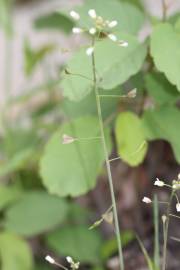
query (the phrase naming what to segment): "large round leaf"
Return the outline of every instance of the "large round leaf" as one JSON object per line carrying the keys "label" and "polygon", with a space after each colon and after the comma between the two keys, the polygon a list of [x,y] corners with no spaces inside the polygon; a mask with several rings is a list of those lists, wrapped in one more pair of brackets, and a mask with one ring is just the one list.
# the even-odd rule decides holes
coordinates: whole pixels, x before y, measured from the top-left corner
{"label": "large round leaf", "polygon": [[[100,137],[100,132],[98,119],[94,117],[84,117],[65,124],[52,136],[46,146],[44,155],[42,157],[40,164],[40,172],[45,186],[49,192],[62,196],[68,196],[66,195],[77,196],[83,194],[90,190],[95,186],[97,177],[102,167],[104,160],[104,155],[102,145],[100,139],[81,139],[83,138]],[[65,134],[78,138],[78,140],[70,144],[62,144],[62,135]],[[106,129],[108,147],[110,151],[110,140],[109,133]]]}
{"label": "large round leaf", "polygon": [[45,191],[37,191],[35,192],[30,192],[26,194],[16,203],[11,207],[10,207],[6,213],[6,217],[5,226],[8,229],[21,235],[28,236],[33,236],[37,234],[42,233],[48,230],[53,228],[64,221],[68,209],[66,203],[61,199],[55,196],[48,195]]}
{"label": "large round leaf", "polygon": [[163,106],[155,110],[149,110],[144,113],[143,118],[143,126],[146,137],[149,140],[163,139],[166,140],[170,143],[172,147],[177,161],[180,163],[180,120],[180,112],[176,107],[170,106]]}
{"label": "large round leaf", "polygon": [[16,187],[14,186],[10,186],[0,185],[0,211],[6,207],[10,204],[11,204],[15,201],[19,199],[22,194],[22,191]]}
{"label": "large round leaf", "polygon": [[169,23],[165,23],[159,25],[155,27],[151,37],[151,54],[154,60],[156,66],[159,70],[159,71],[163,72],[171,83],[177,86],[177,87],[180,92],[180,78],[179,74],[180,68],[180,33],[176,32],[172,25],[168,24]]}
{"label": "large round leaf", "polygon": [[33,268],[33,260],[32,256],[31,251],[28,245],[24,240],[20,238],[15,235],[8,232],[4,232],[0,233],[0,252],[1,270],[32,270]]}
{"label": "large round leaf", "polygon": [[141,120],[134,113],[130,112],[123,112],[125,113],[120,113],[116,121],[116,127],[115,132],[118,149],[119,156],[130,165],[132,166],[136,166],[140,164],[143,160],[147,150],[147,145],[145,139],[144,132],[142,127]]}
{"label": "large round leaf", "polygon": [[116,26],[116,30],[119,31],[124,31],[133,34],[137,34],[138,32],[141,28],[143,24],[144,20],[144,16],[142,12],[137,8],[129,3],[122,3],[121,1],[115,0],[86,0],[83,5],[79,7],[76,9],[80,14],[80,20],[79,24],[83,26],[90,27],[92,27],[92,20],[88,15],[88,10],[92,8],[96,10],[97,15],[101,16],[102,18],[106,20],[116,20],[118,21],[118,25]]}
{"label": "large round leaf", "polygon": [[97,231],[90,230],[85,226],[68,226],[54,232],[47,236],[47,243],[50,248],[55,252],[60,255],[67,256],[72,256],[75,260],[79,260],[81,262],[90,262],[94,264],[95,263],[99,260],[102,241],[101,237]]}
{"label": "large round leaf", "polygon": [[[140,69],[144,61],[146,54],[146,47],[144,44],[140,44],[135,37],[122,33],[119,36],[120,39],[127,40],[129,44],[129,46],[125,48],[119,46],[115,43],[107,39],[101,42],[97,42],[95,48],[96,68],[98,76],[100,80],[99,87],[105,89],[112,89],[118,85],[122,84],[131,76],[137,73]],[[63,94],[70,99],[75,101],[83,99],[93,89],[92,76],[92,68],[91,57],[87,56],[84,47],[72,57],[67,66],[67,70],[72,73],[77,74],[81,74],[89,78],[89,80],[80,76],[76,76],[68,74],[65,74],[63,79],[61,85],[63,89]]]}
{"label": "large round leaf", "polygon": [[145,84],[146,88],[149,93],[153,98],[157,104],[171,104],[175,103],[179,98],[180,100],[180,94],[177,90],[175,86],[169,83],[169,82],[162,73],[157,73],[153,72],[148,74],[145,76]]}

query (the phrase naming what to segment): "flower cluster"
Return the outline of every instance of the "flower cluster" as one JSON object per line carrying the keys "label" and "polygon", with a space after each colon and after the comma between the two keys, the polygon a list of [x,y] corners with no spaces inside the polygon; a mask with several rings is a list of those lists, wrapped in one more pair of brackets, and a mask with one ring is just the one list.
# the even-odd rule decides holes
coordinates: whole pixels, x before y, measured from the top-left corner
{"label": "flower cluster", "polygon": [[[117,36],[116,35],[112,33],[112,29],[118,25],[118,23],[116,20],[108,21],[110,20],[105,20],[100,16],[96,13],[95,9],[90,9],[88,12],[89,17],[92,19],[92,27],[88,28],[90,29],[85,29],[77,27],[73,27],[72,31],[74,34],[78,34],[83,32],[87,32],[91,35],[100,34],[102,31],[105,36],[106,36],[112,41],[117,43],[119,46],[126,47],[128,46],[128,42],[123,40],[118,40]],[[70,13],[70,16],[76,21],[80,20],[80,16],[76,11],[72,10]],[[88,49],[87,47],[86,53],[89,57],[94,51],[94,47],[89,47]]]}
{"label": "flower cluster", "polygon": [[[176,207],[177,212],[180,212],[180,203],[178,197],[176,193],[177,190],[180,190],[180,174],[178,174],[178,180],[173,180],[172,182],[172,186],[170,185],[165,184],[164,181],[159,180],[159,178],[156,178],[155,182],[154,183],[155,186],[162,187],[166,186],[170,188],[171,188],[174,193],[177,200]],[[142,200],[142,202],[149,204],[153,202],[152,201],[150,198],[146,197],[145,196]]]}
{"label": "flower cluster", "polygon": [[[66,259],[69,264],[70,264],[70,268],[73,270],[75,270],[79,269],[80,263],[81,262],[73,262],[75,261],[71,258],[73,257],[67,256]],[[66,269],[68,270],[69,269],[60,264],[56,262],[54,258],[53,258],[49,255],[48,254],[45,258],[45,259],[48,263],[53,264],[59,267],[59,268]]]}
{"label": "flower cluster", "polygon": [[73,262],[75,261],[71,258],[73,257],[67,256],[66,259],[68,263],[69,263],[72,270],[75,270],[79,268],[80,264],[80,262]]}
{"label": "flower cluster", "polygon": [[[171,188],[175,195],[177,201],[176,206],[177,213],[178,212],[180,212],[180,203],[178,197],[176,193],[177,190],[180,190],[180,174],[178,174],[178,180],[174,180],[172,181],[172,185],[164,184],[166,183],[158,178],[157,177],[154,183],[155,186],[162,187],[166,186],[170,188]],[[148,197],[144,197],[141,201],[147,204],[153,203],[151,202],[153,201],[149,198]]]}

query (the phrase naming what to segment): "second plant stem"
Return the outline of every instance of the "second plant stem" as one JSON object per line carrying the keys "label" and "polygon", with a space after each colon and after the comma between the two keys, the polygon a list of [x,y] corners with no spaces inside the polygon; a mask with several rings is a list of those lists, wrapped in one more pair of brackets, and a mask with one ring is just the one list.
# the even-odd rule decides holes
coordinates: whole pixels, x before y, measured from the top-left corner
{"label": "second plant stem", "polygon": [[168,204],[167,209],[166,215],[166,219],[163,225],[163,233],[164,237],[163,250],[163,257],[162,266],[162,270],[166,270],[167,253],[167,248],[168,234],[169,226],[170,216],[171,206],[174,195],[174,190],[172,190]]}
{"label": "second plant stem", "polygon": [[[114,220],[115,229],[118,247],[119,259],[120,266],[120,270],[124,270],[124,264],[121,239],[119,224],[118,219],[118,215],[117,211],[116,202],[113,184],[112,176],[109,158],[108,151],[105,139],[105,135],[103,123],[102,113],[100,99],[97,83],[96,69],[95,56],[94,52],[93,50],[92,56],[92,60],[93,80],[93,85],[95,93],[96,99],[97,110],[100,128],[101,138],[102,143],[104,152],[106,165],[108,177],[109,184],[111,197],[113,210]],[[94,49],[95,42],[95,38],[92,39],[92,45]]]}

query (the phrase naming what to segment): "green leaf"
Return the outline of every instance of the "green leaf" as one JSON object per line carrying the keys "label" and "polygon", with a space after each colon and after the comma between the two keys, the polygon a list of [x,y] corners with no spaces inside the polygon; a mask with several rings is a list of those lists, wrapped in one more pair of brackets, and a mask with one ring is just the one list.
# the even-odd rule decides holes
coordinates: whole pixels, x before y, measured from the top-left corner
{"label": "green leaf", "polygon": [[48,29],[59,30],[63,31],[68,34],[69,33],[71,32],[74,25],[74,23],[70,17],[69,17],[65,14],[61,12],[56,12],[45,15],[44,15],[35,20],[35,22],[34,24],[37,29]]}
{"label": "green leaf", "polygon": [[20,169],[31,159],[29,158],[32,158],[34,152],[33,149],[29,148],[31,149],[26,149],[19,152],[9,160],[3,163],[3,162],[1,163],[0,168],[0,175],[1,177],[11,173]]}
{"label": "green leaf", "polygon": [[176,87],[169,83],[169,81],[165,78],[163,74],[153,72],[151,73],[150,73],[145,76],[145,84],[146,88],[157,104],[161,105],[162,104],[171,104],[175,103],[180,96],[179,92],[178,92]]}
{"label": "green leaf", "polygon": [[180,34],[180,17],[178,12],[178,18],[175,24],[175,28],[178,33]]}
{"label": "green leaf", "polygon": [[42,47],[36,50],[33,49],[30,45],[29,41],[27,40],[25,40],[24,47],[24,55],[25,65],[24,70],[25,68],[25,74],[28,76],[30,76],[33,72],[34,71],[36,66],[50,53],[55,49],[55,46],[51,45],[52,44],[45,45]]}
{"label": "green leaf", "polygon": [[33,191],[35,192],[30,192],[26,194],[16,203],[11,207],[10,207],[6,213],[5,225],[6,229],[10,230],[24,236],[33,236],[42,233],[55,227],[64,221],[66,217],[67,212],[68,208],[66,203],[61,199],[55,196],[49,195],[43,191]]}
{"label": "green leaf", "polygon": [[116,124],[115,133],[117,143],[118,151],[120,158],[132,166],[136,166],[140,164],[143,160],[145,156],[147,149],[147,144],[145,140],[144,132],[142,126],[141,119],[138,118],[138,116],[131,112],[122,112],[124,113],[120,113],[116,120]]}
{"label": "green leaf", "polygon": [[144,16],[142,12],[137,8],[129,3],[123,3],[119,1],[115,0],[86,0],[82,6],[77,8],[76,10],[77,10],[81,17],[79,24],[83,26],[90,27],[92,27],[93,23],[92,24],[92,19],[89,18],[88,14],[88,10],[92,8],[96,10],[97,15],[98,15],[104,18],[103,19],[111,21],[112,20],[116,20],[118,21],[118,25],[117,25],[115,30],[127,32],[133,34],[137,34],[144,22]]}
{"label": "green leaf", "polygon": [[32,270],[33,268],[33,260],[30,248],[24,240],[20,238],[15,235],[8,232],[1,232],[0,235],[0,252],[1,270]]}
{"label": "green leaf", "polygon": [[[75,118],[80,117],[86,115],[97,115],[97,111],[96,100],[94,91],[93,91],[87,95],[84,99],[77,102],[72,101],[68,99],[64,99],[63,103],[61,107],[66,115],[71,118]],[[103,119],[107,119],[110,115],[116,111],[119,100],[118,98],[102,98],[101,101],[101,106]],[[123,95],[123,90],[119,87],[116,88],[111,90],[107,90],[105,91],[101,89],[99,90],[99,94],[114,95]]]}
{"label": "green leaf", "polygon": [[[129,46],[126,48],[120,47],[115,43],[107,39],[96,43],[95,49],[96,67],[97,74],[100,81],[98,86],[103,89],[112,89],[128,80],[130,76],[136,74],[140,69],[144,61],[146,54],[146,47],[144,44],[140,44],[134,37],[123,33],[119,36],[124,40],[128,40]],[[92,76],[92,67],[91,58],[86,55],[85,49],[81,49],[80,51],[76,53],[67,66],[67,70],[73,74],[80,74],[85,76],[89,78],[89,80],[81,77],[77,75],[64,75],[61,85],[64,90],[64,96],[76,101],[83,99],[93,89]]]}
{"label": "green leaf", "polygon": [[65,227],[60,229],[48,235],[46,239],[47,239],[47,243],[49,247],[50,248],[59,255],[64,256],[70,256],[77,260],[81,262],[92,263],[94,264],[99,261],[100,257],[100,251],[102,243],[102,240],[100,234],[96,231],[91,231],[85,226],[67,226]]}
{"label": "green leaf", "polygon": [[11,204],[18,199],[19,199],[22,193],[22,191],[16,187],[12,186],[8,186],[0,185],[0,210],[2,210],[6,207]]}
{"label": "green leaf", "polygon": [[180,111],[176,108],[172,106],[163,106],[155,110],[149,110],[144,113],[143,120],[143,126],[146,137],[148,140],[152,140],[163,139],[169,142],[171,145],[173,149],[176,160],[180,163],[180,127],[179,121],[180,117]]}
{"label": "green leaf", "polygon": [[154,62],[159,71],[163,72],[167,78],[172,84],[177,86],[177,87],[180,92],[180,78],[179,74],[180,66],[180,57],[179,50],[180,38],[180,34],[176,32],[172,25],[171,25],[167,23],[163,23],[165,24],[160,24],[156,27],[155,27],[151,36],[151,54],[154,60]]}
{"label": "green leaf", "polygon": [[[100,139],[85,139],[81,140],[81,138],[88,138],[100,136],[100,132],[98,119],[94,117],[81,117],[69,123],[64,124],[50,139],[46,146],[44,155],[42,157],[40,164],[40,172],[45,186],[49,192],[61,196],[76,196],[84,194],[88,191],[95,187],[97,177],[101,170],[104,160],[104,155]],[[62,139],[63,133],[80,139],[70,144],[62,144]],[[105,129],[108,148],[110,153],[111,145],[109,131]]]}
{"label": "green leaf", "polygon": [[[106,260],[110,257],[117,253],[118,249],[118,246],[116,237],[114,237],[106,241],[105,242],[102,247],[101,251],[101,255],[104,260]],[[135,237],[134,233],[131,231],[124,231],[121,236],[122,244],[123,247],[126,247]]]}
{"label": "green leaf", "polygon": [[138,236],[137,234],[136,237],[138,241],[139,245],[144,256],[147,263],[148,269],[150,270],[154,270],[153,262],[148,253],[143,243],[139,237]]}
{"label": "green leaf", "polygon": [[34,270],[52,270],[52,268],[50,264],[47,263],[49,262],[45,263],[36,263],[35,268],[32,269]]}

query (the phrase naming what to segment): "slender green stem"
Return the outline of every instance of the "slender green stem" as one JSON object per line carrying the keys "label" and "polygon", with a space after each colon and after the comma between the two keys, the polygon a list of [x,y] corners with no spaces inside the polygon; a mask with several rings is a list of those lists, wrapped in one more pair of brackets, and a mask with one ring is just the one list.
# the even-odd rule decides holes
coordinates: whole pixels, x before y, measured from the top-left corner
{"label": "slender green stem", "polygon": [[167,253],[167,246],[168,236],[169,224],[171,213],[170,215],[172,201],[174,196],[174,190],[172,190],[168,204],[167,209],[166,216],[166,220],[163,224],[163,234],[164,238],[163,249],[163,255],[162,270],[166,270]]}
{"label": "slender green stem", "polygon": [[160,266],[160,258],[159,253],[160,255],[159,239],[159,209],[157,195],[155,195],[154,198],[153,206],[154,212],[153,210],[154,214],[154,228],[155,232],[154,237],[154,260],[155,266],[158,270]]}
{"label": "slender green stem", "polygon": [[108,97],[113,98],[128,98],[128,96],[126,95],[99,95],[99,97],[107,97],[110,98]]}
{"label": "slender green stem", "polygon": [[[109,184],[111,196],[112,203],[113,209],[114,221],[115,229],[117,240],[119,257],[120,267],[121,270],[124,270],[124,262],[123,258],[122,247],[120,231],[119,225],[118,218],[116,203],[114,190],[112,177],[110,163],[108,155],[107,145],[106,145],[104,129],[103,122],[101,106],[99,93],[97,85],[96,67],[95,60],[95,55],[93,51],[92,55],[92,59],[93,79],[93,84],[96,98],[96,102],[98,115],[100,128],[101,136],[102,137],[101,139],[103,147],[105,158],[107,171]],[[92,43],[93,48],[95,44],[95,39],[93,38]]]}
{"label": "slender green stem", "polygon": [[83,138],[85,137],[76,138],[74,139],[78,141],[81,140],[86,140],[84,141],[88,140],[92,140],[101,139],[101,137],[99,136],[95,137],[91,137]]}

